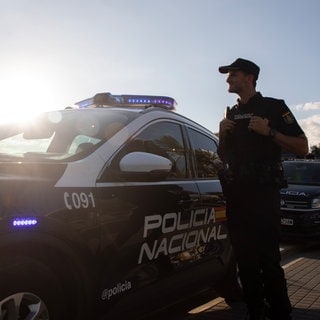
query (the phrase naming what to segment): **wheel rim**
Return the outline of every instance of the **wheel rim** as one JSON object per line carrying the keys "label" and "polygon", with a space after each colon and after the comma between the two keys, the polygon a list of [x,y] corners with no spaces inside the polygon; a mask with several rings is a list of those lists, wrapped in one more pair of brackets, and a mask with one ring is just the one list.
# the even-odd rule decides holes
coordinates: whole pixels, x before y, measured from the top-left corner
{"label": "wheel rim", "polygon": [[17,293],[10,296],[0,301],[0,320],[49,320],[49,313],[45,304],[39,297],[31,293],[27,293]]}

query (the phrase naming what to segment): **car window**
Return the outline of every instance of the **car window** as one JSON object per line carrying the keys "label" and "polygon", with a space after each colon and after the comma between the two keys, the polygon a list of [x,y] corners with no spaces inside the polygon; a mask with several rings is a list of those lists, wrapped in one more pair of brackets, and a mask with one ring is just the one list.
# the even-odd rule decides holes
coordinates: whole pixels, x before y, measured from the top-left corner
{"label": "car window", "polygon": [[84,135],[79,135],[75,137],[69,149],[69,154],[74,154],[90,150],[96,144],[100,142],[101,140],[90,136]]}
{"label": "car window", "polygon": [[186,154],[186,150],[183,138],[182,130],[179,124],[171,122],[158,122],[150,125],[142,131],[135,137],[127,143],[124,147],[118,154],[112,165],[113,166],[117,165],[119,160],[125,155],[131,152],[145,152],[159,155],[168,159],[172,162],[172,169],[169,175],[169,179],[176,178],[180,179],[182,178],[186,178],[187,174]]}
{"label": "car window", "polygon": [[19,161],[67,161],[72,161],[75,155],[78,158],[85,155],[96,146],[112,137],[117,132],[138,116],[137,112],[129,112],[117,110],[101,109],[91,110],[65,110],[42,113],[35,118],[23,123],[0,124],[0,159],[7,160],[14,158],[19,158]]}
{"label": "car window", "polygon": [[10,155],[12,154],[19,155],[26,154],[30,152],[47,152],[48,147],[50,144],[54,136],[54,133],[48,137],[43,137],[35,139],[26,139],[23,133],[18,133],[20,134],[13,135],[4,139],[0,139],[0,149],[2,154],[6,154]]}
{"label": "car window", "polygon": [[192,149],[194,153],[196,162],[196,174],[197,178],[211,178],[218,179],[217,169],[214,165],[213,161],[217,156],[217,144],[213,139],[206,135],[200,132],[190,128],[188,130],[192,146]]}
{"label": "car window", "polygon": [[320,185],[320,163],[314,162],[284,162],[283,167],[284,165],[284,172],[288,183],[293,184],[317,185]]}

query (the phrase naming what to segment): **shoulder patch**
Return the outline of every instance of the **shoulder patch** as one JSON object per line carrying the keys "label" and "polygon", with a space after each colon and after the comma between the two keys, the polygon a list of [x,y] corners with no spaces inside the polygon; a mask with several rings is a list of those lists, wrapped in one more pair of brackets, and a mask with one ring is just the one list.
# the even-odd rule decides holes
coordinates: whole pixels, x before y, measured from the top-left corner
{"label": "shoulder patch", "polygon": [[284,113],[283,112],[282,117],[283,119],[286,124],[293,124],[295,121],[295,119],[293,115],[290,111],[288,111]]}

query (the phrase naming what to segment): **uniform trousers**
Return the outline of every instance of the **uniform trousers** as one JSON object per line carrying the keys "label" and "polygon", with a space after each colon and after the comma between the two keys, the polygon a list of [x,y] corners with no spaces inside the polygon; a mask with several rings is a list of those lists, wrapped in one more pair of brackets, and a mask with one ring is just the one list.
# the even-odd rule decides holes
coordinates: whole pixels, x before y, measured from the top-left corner
{"label": "uniform trousers", "polygon": [[278,187],[271,185],[267,186],[263,185],[249,186],[235,183],[228,188],[226,193],[227,199],[227,219],[232,243],[238,265],[239,275],[243,289],[244,297],[250,314],[254,315],[263,312],[265,305],[264,300],[268,302],[271,308],[272,319],[290,319],[289,315],[292,309],[288,296],[286,280],[280,262],[281,258],[279,246],[280,228],[280,196]]}

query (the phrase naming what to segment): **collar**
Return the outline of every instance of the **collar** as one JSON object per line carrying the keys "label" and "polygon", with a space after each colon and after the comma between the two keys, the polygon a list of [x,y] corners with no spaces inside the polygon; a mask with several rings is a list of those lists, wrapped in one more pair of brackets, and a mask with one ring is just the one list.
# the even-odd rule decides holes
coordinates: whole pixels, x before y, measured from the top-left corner
{"label": "collar", "polygon": [[263,97],[261,93],[259,92],[256,93],[256,94],[249,99],[247,103],[243,104],[240,99],[237,99],[237,103],[238,107],[246,106],[250,106],[254,105],[259,102],[260,102]]}

